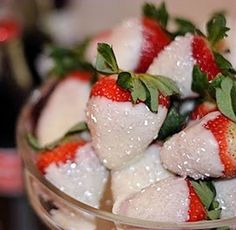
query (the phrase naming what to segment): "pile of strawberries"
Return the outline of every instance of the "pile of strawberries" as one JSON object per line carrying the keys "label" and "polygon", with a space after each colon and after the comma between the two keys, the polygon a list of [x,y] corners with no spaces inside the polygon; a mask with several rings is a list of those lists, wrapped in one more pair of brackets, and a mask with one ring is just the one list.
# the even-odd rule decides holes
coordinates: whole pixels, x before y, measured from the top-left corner
{"label": "pile of strawberries", "polygon": [[[63,79],[57,83],[42,110],[35,133],[40,144],[45,146],[47,150],[40,150],[35,163],[46,178],[52,164],[60,169],[65,164],[72,164],[80,157],[79,153],[88,144],[106,172],[102,171],[105,181],[109,172],[112,178],[113,208],[114,213],[131,217],[154,221],[179,222],[209,220],[236,216],[236,109],[234,96],[236,92],[235,71],[232,66],[217,50],[217,44],[223,40],[228,30],[224,16],[218,12],[207,22],[207,35],[202,34],[193,24],[189,31],[184,30],[183,25],[179,25],[180,29],[173,33],[167,31],[168,14],[164,4],[157,8],[151,4],[145,4],[143,17],[136,19],[130,19],[112,29],[91,38],[84,50],[83,58],[71,55],[83,64],[70,66],[68,75],[64,74]],[[73,135],[78,131],[80,135],[73,138],[60,138],[72,125],[86,120],[88,130],[78,129],[68,133]],[[181,107],[187,100],[195,106],[190,111],[181,112]],[[94,73],[98,79],[91,85]],[[104,190],[106,185],[102,183],[99,189]],[[86,71],[86,66],[97,71]],[[64,190],[70,194],[70,189],[63,186]],[[53,146],[47,144],[58,139]],[[102,195],[97,198],[97,208]],[[91,182],[97,179],[90,177]],[[89,166],[90,171],[96,169]],[[97,192],[93,190],[91,197]]]}

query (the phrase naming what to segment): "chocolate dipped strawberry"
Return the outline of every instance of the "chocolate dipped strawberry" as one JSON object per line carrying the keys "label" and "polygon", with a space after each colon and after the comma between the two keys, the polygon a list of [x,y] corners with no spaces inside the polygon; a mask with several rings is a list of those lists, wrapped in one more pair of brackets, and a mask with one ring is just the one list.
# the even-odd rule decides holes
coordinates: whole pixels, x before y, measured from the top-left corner
{"label": "chocolate dipped strawberry", "polygon": [[162,162],[166,168],[175,173],[182,176],[186,176],[187,175],[195,179],[207,177],[236,177],[235,141],[235,137],[236,123],[232,121],[218,111],[212,112],[203,117],[202,119],[178,133],[165,142],[160,154]]}
{"label": "chocolate dipped strawberry", "polygon": [[165,8],[165,5],[163,4],[157,9],[154,5],[150,4],[145,4],[143,10],[143,17],[139,18],[133,18],[126,20],[117,26],[113,29],[100,34],[92,39],[86,51],[86,59],[90,62],[95,64],[96,56],[96,51],[97,43],[109,43],[113,48],[116,54],[118,64],[121,69],[129,71],[132,70],[136,72],[140,72],[145,73],[152,61],[164,47],[169,44],[171,40],[165,29],[164,29],[167,23],[167,19],[168,15]]}
{"label": "chocolate dipped strawberry", "polygon": [[85,112],[86,104],[89,98],[91,74],[90,72],[78,71],[73,71],[57,84],[53,91],[50,95],[46,103],[41,112],[37,125],[36,130],[36,134],[41,144],[44,145],[54,141],[60,137],[70,128],[77,123],[85,120]]}
{"label": "chocolate dipped strawberry", "polygon": [[[220,212],[219,204],[215,202],[215,196],[212,191],[212,188],[205,182],[196,182],[181,178],[170,178],[165,179],[151,185],[138,192],[131,195],[121,203],[113,207],[113,212],[117,214],[145,220],[167,222],[188,222],[197,221],[215,218],[219,218]],[[206,199],[204,201],[201,196],[204,193]],[[216,204],[215,208],[211,207],[213,202]]]}
{"label": "chocolate dipped strawberry", "polygon": [[[180,89],[182,98],[191,98],[199,96],[195,91],[192,85],[195,77],[196,71],[197,70],[193,68],[199,67],[200,71],[207,75],[207,80],[210,81],[216,77],[225,68],[220,64],[222,64],[218,54],[213,52],[212,50],[215,44],[226,36],[226,31],[228,30],[224,16],[220,14],[216,14],[207,24],[207,38],[202,35],[197,35],[188,33],[184,36],[177,36],[174,41],[164,48],[158,55],[154,60],[147,71],[152,74],[164,75],[169,77],[176,82]],[[215,31],[217,26],[218,30]]]}
{"label": "chocolate dipped strawberry", "polygon": [[209,113],[217,110],[217,108],[216,104],[208,101],[206,101],[196,106],[192,112],[191,111],[190,118],[192,120],[198,120],[200,119]]}
{"label": "chocolate dipped strawberry", "polygon": [[168,96],[179,92],[172,81],[164,77],[159,78],[143,74],[138,75],[128,72],[120,72],[113,52],[110,46],[106,44],[100,44],[98,47],[97,68],[100,72],[110,74],[118,74],[118,76],[112,75],[102,78],[96,82],[91,91],[90,98],[87,105],[87,122],[91,133],[93,145],[99,157],[107,168],[116,169],[125,165],[130,161],[143,154],[146,148],[157,136],[160,128],[167,114],[169,102]]}
{"label": "chocolate dipped strawberry", "polygon": [[163,167],[160,161],[160,156],[159,154],[161,146],[155,142],[147,148],[143,156],[126,166],[119,170],[114,170],[111,172],[112,178],[112,188],[113,198],[116,203],[123,200],[131,194],[140,191],[144,188],[150,185],[168,177],[175,176],[165,169]]}
{"label": "chocolate dipped strawberry", "polygon": [[87,143],[83,141],[78,141],[72,140],[67,142],[59,144],[51,149],[42,151],[38,155],[36,164],[38,168],[50,182],[60,189],[63,189],[63,191],[74,198],[98,208],[100,199],[102,196],[104,187],[107,181],[108,173],[104,166],[100,163],[90,143]]}

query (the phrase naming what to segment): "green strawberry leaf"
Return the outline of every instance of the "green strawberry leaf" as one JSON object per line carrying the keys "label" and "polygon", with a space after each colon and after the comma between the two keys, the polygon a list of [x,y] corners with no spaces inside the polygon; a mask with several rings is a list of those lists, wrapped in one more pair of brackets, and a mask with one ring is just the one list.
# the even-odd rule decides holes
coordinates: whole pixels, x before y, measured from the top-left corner
{"label": "green strawberry leaf", "polygon": [[236,71],[233,67],[231,63],[224,57],[219,53],[218,52],[214,52],[215,62],[216,60],[217,65],[220,69],[222,74],[226,76],[234,77],[235,74],[236,76]]}
{"label": "green strawberry leaf", "polygon": [[134,104],[136,104],[138,100],[143,101],[145,101],[147,97],[146,93],[146,89],[144,85],[142,83],[139,78],[133,78],[132,85],[131,93],[132,99]]}
{"label": "green strawberry leaf", "polygon": [[180,114],[176,106],[173,105],[170,109],[164,122],[159,132],[158,136],[158,140],[164,140],[168,137],[180,131],[182,128],[187,117],[187,114],[181,115],[183,114]]}
{"label": "green strawberry leaf", "polygon": [[132,100],[133,103],[137,103],[139,101],[145,102],[146,104],[152,112],[158,112],[158,96],[160,92],[163,96],[169,96],[177,94],[180,92],[174,81],[165,77],[161,76],[155,76],[148,74],[133,74],[126,72],[121,72],[118,76],[117,84],[121,87],[131,92]]}
{"label": "green strawberry leaf", "polygon": [[155,20],[164,28],[166,28],[168,23],[169,17],[169,15],[166,9],[165,3],[163,2],[162,2],[159,7],[158,9],[154,4],[150,3],[145,3],[143,6],[143,15],[146,17],[148,17]]}
{"label": "green strawberry leaf", "polygon": [[[235,83],[231,78],[227,77],[225,77],[221,82],[221,83],[220,87],[216,87],[216,100],[218,108],[225,116],[229,118],[233,121],[236,122],[235,108],[235,104],[233,101],[236,99],[231,96],[234,95],[235,95]],[[233,93],[231,92],[234,91]]]}
{"label": "green strawberry leaf", "polygon": [[127,72],[123,72],[119,73],[117,81],[117,84],[123,88],[123,89],[130,90],[132,89],[132,78],[133,80],[131,73]]}
{"label": "green strawberry leaf", "polygon": [[207,211],[207,215],[210,220],[215,220],[220,218],[221,213],[222,209],[220,207],[219,209],[211,210],[212,211]]}
{"label": "green strawberry leaf", "polygon": [[86,131],[88,131],[88,127],[86,123],[87,122],[81,121],[83,122],[80,122],[71,127],[64,135],[64,137],[68,137],[68,136],[80,133]]}
{"label": "green strawberry leaf", "polygon": [[215,13],[211,19],[207,22],[207,37],[209,42],[211,43],[211,44],[213,48],[217,42],[221,40],[225,37],[227,37],[227,33],[226,32],[230,30],[228,29],[230,28],[226,27],[226,21],[225,17],[223,13]]}
{"label": "green strawberry leaf", "polygon": [[203,96],[207,96],[208,94],[209,83],[208,81],[207,74],[203,73],[198,65],[195,65],[193,69],[192,78],[192,89],[193,91],[198,93]]}
{"label": "green strawberry leaf", "polygon": [[[158,87],[159,91],[165,96],[170,96],[174,94],[180,94],[180,91],[178,87],[175,82],[171,79],[167,77],[158,75],[156,78],[154,75],[156,82],[157,80],[159,85]],[[152,77],[153,79],[153,76]]]}
{"label": "green strawberry leaf", "polygon": [[79,58],[80,56],[80,59],[85,60],[85,55],[87,47],[88,48],[90,41],[89,37],[88,39],[87,37],[86,39],[77,45],[76,45],[74,50],[76,53]]}
{"label": "green strawberry leaf", "polygon": [[118,74],[119,72],[118,64],[117,63],[113,50],[111,46],[105,43],[98,43],[97,51],[96,64],[96,70],[101,73],[109,75],[110,74]]}
{"label": "green strawberry leaf", "polygon": [[192,186],[193,186],[195,191],[201,200],[202,204],[207,208],[205,209],[209,209],[214,199],[214,193],[211,189],[206,182],[200,181],[191,181]]}
{"label": "green strawberry leaf", "polygon": [[68,130],[63,136],[56,140],[51,143],[44,145],[45,146],[41,145],[40,144],[38,140],[33,134],[29,133],[27,134],[26,138],[27,142],[32,149],[36,151],[41,151],[50,150],[54,148],[59,145],[59,144],[63,142],[69,137],[73,135],[78,134],[80,133],[88,130],[88,127],[86,123],[84,122],[79,122]]}
{"label": "green strawberry leaf", "polygon": [[221,86],[221,82],[222,82],[224,78],[225,80],[225,76],[221,74],[218,74],[210,83],[209,87],[210,91],[211,92],[213,97],[215,97],[215,89],[220,87]]}
{"label": "green strawberry leaf", "polygon": [[234,113],[236,114],[236,99],[235,101],[236,95],[236,83],[234,80],[233,85],[231,92],[231,100]]}
{"label": "green strawberry leaf", "polygon": [[158,112],[159,97],[159,93],[158,93],[157,89],[153,83],[152,85],[152,82],[147,80],[144,78],[140,78],[140,79],[145,86],[146,88],[146,92],[147,90],[146,94],[147,98],[146,99],[146,104],[152,112]]}
{"label": "green strawberry leaf", "polygon": [[175,18],[174,20],[177,26],[177,30],[178,31],[174,32],[174,36],[180,36],[180,35],[182,36],[186,34],[187,33],[195,34],[196,30],[196,26],[190,21],[188,19],[180,18]]}
{"label": "green strawberry leaf", "polygon": [[32,149],[36,151],[40,151],[42,148],[42,147],[39,143],[37,139],[33,134],[29,133],[26,135],[26,139],[28,144]]}
{"label": "green strawberry leaf", "polygon": [[208,219],[213,220],[219,219],[221,214],[222,209],[221,208],[219,203],[216,199],[216,191],[214,185],[211,181],[207,181],[197,180],[199,181],[190,180],[191,183],[196,193],[200,199],[205,208],[206,208],[207,214]]}
{"label": "green strawberry leaf", "polygon": [[59,77],[63,77],[67,75],[70,72],[76,70],[82,70],[86,71],[95,72],[95,70],[93,66],[89,63],[84,60],[83,56],[83,52],[78,48],[68,49],[61,47],[50,45],[47,47],[47,51],[52,59],[54,63],[54,65],[50,72],[50,73]]}

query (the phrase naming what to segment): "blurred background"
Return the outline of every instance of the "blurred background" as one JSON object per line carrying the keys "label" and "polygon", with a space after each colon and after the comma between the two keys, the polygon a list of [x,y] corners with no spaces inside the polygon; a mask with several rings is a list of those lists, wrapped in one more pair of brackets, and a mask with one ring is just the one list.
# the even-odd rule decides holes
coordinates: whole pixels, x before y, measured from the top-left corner
{"label": "blurred background", "polygon": [[[0,107],[1,105],[0,114],[0,230],[39,230],[48,229],[37,218],[27,201],[24,191],[21,167],[21,162],[16,150],[15,133],[15,128],[17,117],[22,106],[32,90],[41,84],[52,64],[43,51],[46,44],[51,43],[70,48],[88,36],[102,29],[107,29],[127,17],[133,17],[141,14],[140,8],[144,1],[140,0],[52,0],[0,0]],[[232,0],[203,0],[199,1],[181,0],[170,0],[166,2],[168,11],[178,16],[180,15],[190,19],[202,28],[207,19],[212,12],[222,10],[226,11],[229,24],[231,28],[227,41],[227,45],[231,51],[228,56],[235,68],[236,62],[236,11],[236,1]],[[149,1],[158,3],[161,1]]]}

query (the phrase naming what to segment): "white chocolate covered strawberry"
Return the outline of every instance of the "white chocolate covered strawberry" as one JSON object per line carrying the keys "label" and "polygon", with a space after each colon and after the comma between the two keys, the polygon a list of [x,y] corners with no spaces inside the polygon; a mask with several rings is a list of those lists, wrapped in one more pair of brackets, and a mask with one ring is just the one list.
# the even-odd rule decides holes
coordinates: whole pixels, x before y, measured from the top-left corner
{"label": "white chocolate covered strawberry", "polygon": [[103,193],[104,187],[107,181],[108,173],[104,166],[100,162],[95,153],[90,143],[87,143],[83,141],[68,141],[70,142],[63,143],[56,147],[51,150],[47,150],[39,153],[37,160],[37,165],[38,169],[42,172],[47,179],[57,187],[62,190],[69,195],[81,201],[94,207],[99,207],[99,203]]}
{"label": "white chocolate covered strawberry", "polygon": [[87,106],[87,122],[91,133],[93,146],[95,149],[97,154],[107,168],[116,169],[128,164],[128,162],[143,154],[146,148],[157,136],[159,130],[166,116],[169,100],[161,95],[159,97],[158,113],[153,113],[144,103],[132,104],[131,99],[131,93],[127,90],[122,89],[116,82],[116,78],[112,76],[101,78],[93,87]]}
{"label": "white chocolate covered strawberry", "polygon": [[117,202],[127,197],[131,194],[137,192],[151,184],[174,175],[162,167],[159,154],[161,146],[157,144],[153,144],[148,147],[143,156],[142,156],[134,162],[132,162],[128,165],[120,170],[116,170],[112,171],[112,187],[113,199]]}
{"label": "white chocolate covered strawberry", "polygon": [[213,80],[220,71],[217,65],[214,57],[207,40],[201,36],[196,36],[189,34],[183,36],[177,36],[174,41],[164,48],[154,60],[147,71],[149,73],[157,75],[162,75],[167,76],[176,82],[180,89],[182,98],[195,97],[199,95],[192,91],[192,78],[194,65],[199,65],[201,71],[208,74],[208,80]]}
{"label": "white chocolate covered strawberry", "polygon": [[126,216],[145,220],[167,222],[174,222],[197,221],[206,219],[206,212],[205,208],[190,182],[183,178],[174,178],[170,177],[153,184],[136,193],[131,195],[121,203],[113,207],[113,213]]}
{"label": "white chocolate covered strawberry", "polygon": [[103,42],[108,43],[112,46],[116,55],[118,64],[122,70],[133,70],[137,72],[146,72],[146,71],[153,60],[164,47],[169,44],[171,40],[169,36],[158,21],[145,15],[140,18],[133,18],[125,20],[121,24],[110,30],[100,34],[92,39],[86,51],[86,58],[90,63],[95,63],[97,51],[96,50],[97,43]]}
{"label": "white chocolate covered strawberry", "polygon": [[90,82],[91,74],[88,72],[75,71],[70,74],[58,84],[49,97],[49,98],[41,113],[37,124],[36,133],[40,143],[43,145],[50,143],[61,137],[68,130],[77,123],[85,120],[85,114],[86,104],[88,100],[89,96],[90,88]]}
{"label": "white chocolate covered strawberry", "polygon": [[175,173],[182,176],[187,176],[187,175],[196,179],[207,177],[236,177],[235,140],[236,124],[219,112],[217,110],[216,112],[212,112],[203,117],[199,122],[197,122],[171,137],[170,139],[165,142],[160,154],[162,162],[166,168]]}

